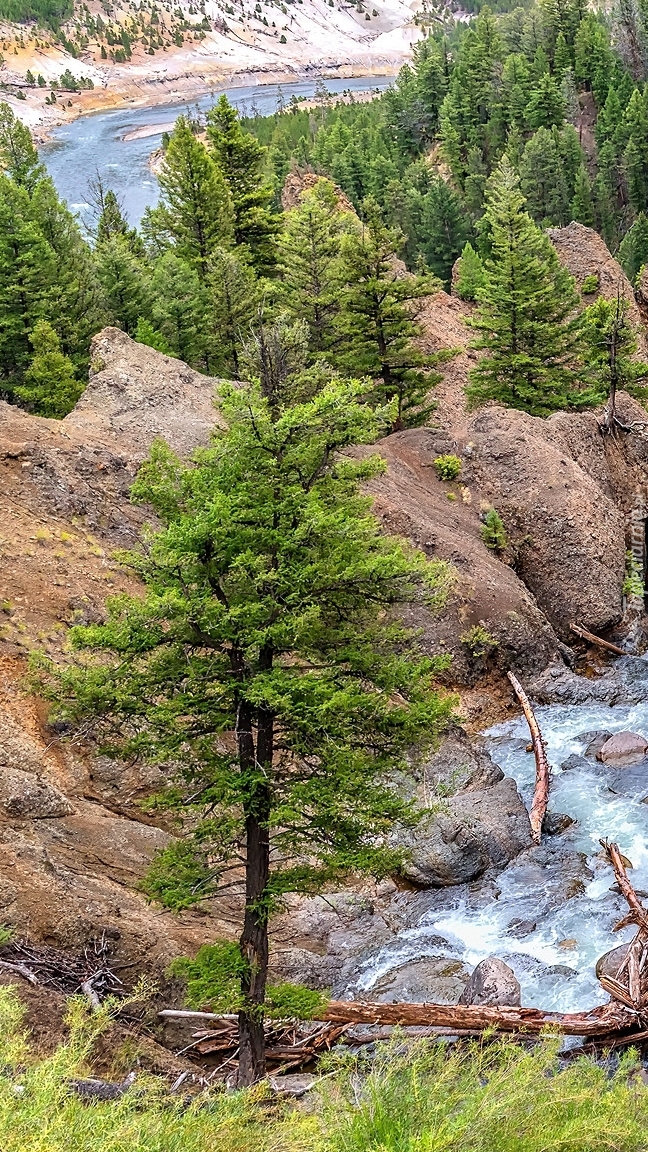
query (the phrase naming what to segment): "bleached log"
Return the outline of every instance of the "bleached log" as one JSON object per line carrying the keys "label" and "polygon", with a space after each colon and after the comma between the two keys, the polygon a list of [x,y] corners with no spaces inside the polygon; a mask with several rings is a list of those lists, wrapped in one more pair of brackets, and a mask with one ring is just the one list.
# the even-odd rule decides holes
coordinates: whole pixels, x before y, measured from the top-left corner
{"label": "bleached log", "polygon": [[507,674],[509,680],[522,707],[530,732],[536,764],[536,776],[534,792],[530,815],[532,837],[535,844],[540,844],[543,823],[547,810],[550,786],[550,769],[540,728],[529,700],[522,686],[515,675],[510,670]]}

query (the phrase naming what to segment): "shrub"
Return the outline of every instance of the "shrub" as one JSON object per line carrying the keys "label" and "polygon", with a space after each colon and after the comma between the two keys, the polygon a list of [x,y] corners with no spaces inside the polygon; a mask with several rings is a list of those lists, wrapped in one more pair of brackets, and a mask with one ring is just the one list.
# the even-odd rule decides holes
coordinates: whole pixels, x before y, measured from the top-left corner
{"label": "shrub", "polygon": [[598,275],[594,274],[589,274],[583,281],[581,288],[581,295],[588,295],[596,293],[599,289],[600,285],[600,281]]}
{"label": "shrub", "polygon": [[642,566],[635,558],[631,550],[626,551],[626,569],[622,589],[623,595],[627,597],[643,597],[645,594]]}
{"label": "shrub", "polygon": [[467,647],[472,657],[476,658],[480,658],[486,655],[498,646],[498,642],[480,623],[470,628],[460,636],[460,642]]}
{"label": "shrub", "polygon": [[462,464],[461,460],[458,456],[451,454],[446,454],[435,458],[434,465],[438,478],[443,481],[452,481],[457,479],[461,472]]}
{"label": "shrub", "polygon": [[507,534],[502,519],[496,509],[492,508],[485,513],[480,530],[480,535],[482,540],[488,548],[499,554],[506,549],[508,542]]}

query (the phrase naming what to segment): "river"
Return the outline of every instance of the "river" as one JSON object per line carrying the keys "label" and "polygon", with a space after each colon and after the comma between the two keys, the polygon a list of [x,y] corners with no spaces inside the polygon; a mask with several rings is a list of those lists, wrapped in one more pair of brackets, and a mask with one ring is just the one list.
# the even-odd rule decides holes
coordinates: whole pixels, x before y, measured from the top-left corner
{"label": "river", "polygon": [[[543,837],[543,846],[512,861],[492,883],[465,885],[431,894],[430,906],[419,919],[362,963],[351,994],[371,998],[371,988],[387,973],[413,960],[439,955],[439,934],[447,941],[446,954],[472,967],[488,956],[498,956],[514,969],[522,988],[522,1005],[558,1011],[586,1010],[608,999],[595,978],[595,964],[600,955],[635,936],[632,926],[615,934],[614,925],[627,913],[627,905],[615,888],[612,870],[602,857],[600,838],[615,840],[633,865],[632,882],[645,897],[648,886],[648,761],[620,769],[601,764],[592,756],[582,757],[589,738],[596,729],[611,733],[628,730],[648,735],[648,702],[610,707],[602,704],[550,705],[536,708],[553,771],[549,810],[569,814],[576,823],[559,837]],[[515,780],[528,808],[531,802],[535,773],[534,757],[525,750],[530,735],[522,716],[484,733],[492,759]],[[514,919],[527,921],[532,930],[518,940],[509,927]],[[648,689],[648,668],[644,659],[636,663]]]}
{"label": "river", "polygon": [[[227,88],[212,92],[198,100],[147,107],[125,107],[114,111],[90,114],[53,130],[50,141],[40,147],[40,154],[60,195],[83,220],[88,214],[88,181],[98,172],[108,186],[119,195],[130,224],[138,224],[146,208],[157,203],[159,184],[149,168],[149,156],[160,144],[162,134],[182,112],[199,110],[205,113],[224,91],[231,103],[245,115],[268,115],[276,110],[280,86],[285,102],[293,95],[309,98],[315,94],[315,80],[293,83]],[[331,93],[387,88],[394,77],[372,77],[326,79],[326,85]],[[133,135],[139,130],[150,129],[150,133]]]}

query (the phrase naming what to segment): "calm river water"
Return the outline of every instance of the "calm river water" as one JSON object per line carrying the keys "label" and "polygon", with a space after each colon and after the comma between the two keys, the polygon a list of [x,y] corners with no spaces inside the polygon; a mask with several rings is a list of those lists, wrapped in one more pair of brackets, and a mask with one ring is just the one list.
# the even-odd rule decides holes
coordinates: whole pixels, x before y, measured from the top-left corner
{"label": "calm river water", "polygon": [[[98,171],[108,186],[118,193],[131,224],[139,223],[146,207],[158,201],[158,184],[148,165],[149,156],[160,144],[162,134],[183,111],[199,109],[206,112],[225,90],[231,103],[245,115],[268,115],[276,110],[280,86],[273,84],[217,90],[195,101],[147,107],[127,108],[85,116],[53,130],[50,142],[41,146],[41,155],[61,197],[83,218],[88,209],[88,182]],[[330,93],[386,88],[393,80],[393,76],[326,79]],[[309,98],[314,95],[315,80],[281,85],[284,100],[288,101],[293,94]],[[153,128],[151,133],[137,139],[124,139],[137,129]]]}

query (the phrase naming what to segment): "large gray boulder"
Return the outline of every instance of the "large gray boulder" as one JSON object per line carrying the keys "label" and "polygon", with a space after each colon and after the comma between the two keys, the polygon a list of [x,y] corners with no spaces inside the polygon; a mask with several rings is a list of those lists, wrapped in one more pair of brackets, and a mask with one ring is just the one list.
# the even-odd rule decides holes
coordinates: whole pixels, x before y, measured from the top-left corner
{"label": "large gray boulder", "polygon": [[463,792],[447,801],[443,811],[429,816],[414,830],[404,834],[401,841],[410,854],[402,869],[403,876],[418,887],[444,887],[463,883],[476,879],[491,867],[501,869],[532,843],[528,814],[513,780],[505,777],[488,788]]}
{"label": "large gray boulder", "polygon": [[521,992],[520,985],[512,969],[501,960],[495,957],[487,957],[476,966],[457,1003],[466,1005],[477,1004],[492,1006],[521,1006]]}

